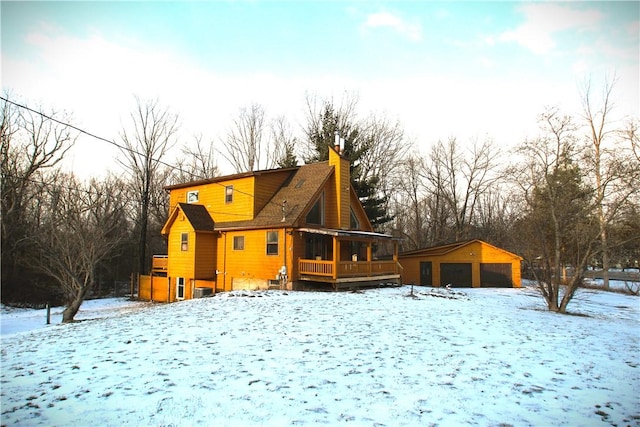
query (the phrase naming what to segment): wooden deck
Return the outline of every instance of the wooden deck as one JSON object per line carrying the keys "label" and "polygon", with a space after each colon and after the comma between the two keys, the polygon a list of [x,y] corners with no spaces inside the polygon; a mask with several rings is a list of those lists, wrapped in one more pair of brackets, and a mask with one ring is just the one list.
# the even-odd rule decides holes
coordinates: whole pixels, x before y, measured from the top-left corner
{"label": "wooden deck", "polygon": [[166,275],[168,270],[168,255],[153,255],[152,262],[152,274],[157,275],[162,275],[162,274]]}
{"label": "wooden deck", "polygon": [[331,284],[335,290],[344,287],[349,287],[370,283],[386,281],[399,282],[400,278],[401,268],[400,264],[396,261],[392,260],[368,261],[344,261],[318,260],[300,259],[298,264],[299,280],[304,281],[317,282]]}

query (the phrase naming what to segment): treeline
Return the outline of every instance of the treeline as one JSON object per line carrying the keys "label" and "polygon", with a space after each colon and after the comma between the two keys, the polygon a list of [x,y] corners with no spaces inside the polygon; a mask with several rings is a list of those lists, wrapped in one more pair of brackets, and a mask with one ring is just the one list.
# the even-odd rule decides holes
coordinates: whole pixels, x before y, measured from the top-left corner
{"label": "treeline", "polygon": [[[164,185],[219,176],[218,158],[223,157],[237,173],[326,160],[329,147],[342,137],[345,155],[352,162],[351,181],[376,229],[401,238],[401,251],[474,238],[479,238],[521,254],[537,274],[541,288],[550,309],[563,311],[559,289],[561,266],[572,265],[579,271],[594,263],[604,267],[634,264],[640,257],[640,149],[637,118],[620,123],[612,121],[612,82],[607,82],[602,96],[594,102],[589,85],[582,88],[583,114],[578,117],[565,116],[555,107],[540,114],[540,134],[509,151],[497,146],[490,138],[461,141],[454,137],[432,143],[428,152],[418,152],[416,142],[408,139],[400,122],[376,113],[361,114],[357,98],[349,95],[338,101],[308,96],[304,105],[305,123],[296,130],[285,117],[269,117],[262,106],[256,103],[240,110],[224,135],[206,142],[201,135],[189,141],[180,141],[178,116],[158,101],[137,100],[137,107],[112,142],[119,147],[118,169],[105,177],[84,182],[61,168],[62,160],[83,130],[74,127],[69,116],[30,108],[2,96],[1,161],[2,189],[2,301],[6,303],[66,303],[70,319],[89,292],[117,281],[128,281],[131,274],[148,271],[153,253],[166,253],[166,243],[159,232],[169,213]],[[175,146],[181,149],[178,157],[168,157]]]}

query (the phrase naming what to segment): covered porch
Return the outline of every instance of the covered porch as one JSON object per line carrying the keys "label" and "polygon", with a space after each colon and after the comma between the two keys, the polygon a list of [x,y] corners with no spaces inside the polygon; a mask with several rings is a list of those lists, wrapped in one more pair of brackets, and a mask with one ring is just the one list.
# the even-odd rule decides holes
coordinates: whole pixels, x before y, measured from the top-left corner
{"label": "covered porch", "polygon": [[[324,229],[302,228],[298,229],[304,240],[304,256],[297,259],[298,280],[305,282],[314,282],[330,284],[336,290],[347,288],[371,285],[376,283],[389,282],[399,283],[401,274],[401,266],[398,261],[398,242],[389,235],[371,232]],[[384,246],[385,250],[383,254],[379,254]]]}

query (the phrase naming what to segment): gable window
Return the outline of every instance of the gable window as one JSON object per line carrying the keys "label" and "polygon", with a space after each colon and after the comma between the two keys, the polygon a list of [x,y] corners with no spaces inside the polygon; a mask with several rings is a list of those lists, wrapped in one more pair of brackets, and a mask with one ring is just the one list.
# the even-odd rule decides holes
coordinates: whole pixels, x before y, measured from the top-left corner
{"label": "gable window", "polygon": [[233,239],[233,250],[244,250],[244,236],[234,236]]}
{"label": "gable window", "polygon": [[197,203],[199,200],[199,191],[191,191],[187,192],[187,203]]}
{"label": "gable window", "polygon": [[232,203],[233,201],[233,185],[230,185],[225,187],[225,203]]}
{"label": "gable window", "polygon": [[310,224],[324,225],[324,192],[321,195],[312,207],[308,213],[306,217],[306,222]]}
{"label": "gable window", "polygon": [[350,211],[350,225],[351,229],[356,230],[360,229],[360,223],[353,210],[352,208]]}
{"label": "gable window", "polygon": [[267,234],[267,240],[266,251],[267,255],[277,255],[278,253],[278,245],[279,235],[278,231],[268,231]]}
{"label": "gable window", "polygon": [[181,251],[187,251],[188,249],[188,233],[181,233]]}

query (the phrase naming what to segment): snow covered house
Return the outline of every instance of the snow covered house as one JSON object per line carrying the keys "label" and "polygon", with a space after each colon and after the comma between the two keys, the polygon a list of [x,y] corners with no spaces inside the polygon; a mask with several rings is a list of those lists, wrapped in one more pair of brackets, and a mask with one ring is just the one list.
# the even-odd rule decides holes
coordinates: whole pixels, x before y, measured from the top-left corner
{"label": "snow covered house", "polygon": [[517,255],[480,240],[476,239],[468,241],[404,252],[398,255],[403,268],[402,278],[403,282],[436,287],[450,285],[454,287],[521,287],[521,257]]}
{"label": "snow covered house", "polygon": [[[397,243],[391,236],[375,232],[350,182],[350,163],[339,154],[339,148],[329,147],[329,161],[288,168],[250,172],[169,186],[170,215],[162,230],[168,241],[168,254],[154,257],[151,275],[139,277],[139,298],[166,302],[197,297],[209,293],[242,289],[266,289],[272,287],[295,290],[313,285],[336,290],[385,282],[400,282]],[[382,242],[393,248],[389,255],[379,260],[375,250]]]}

